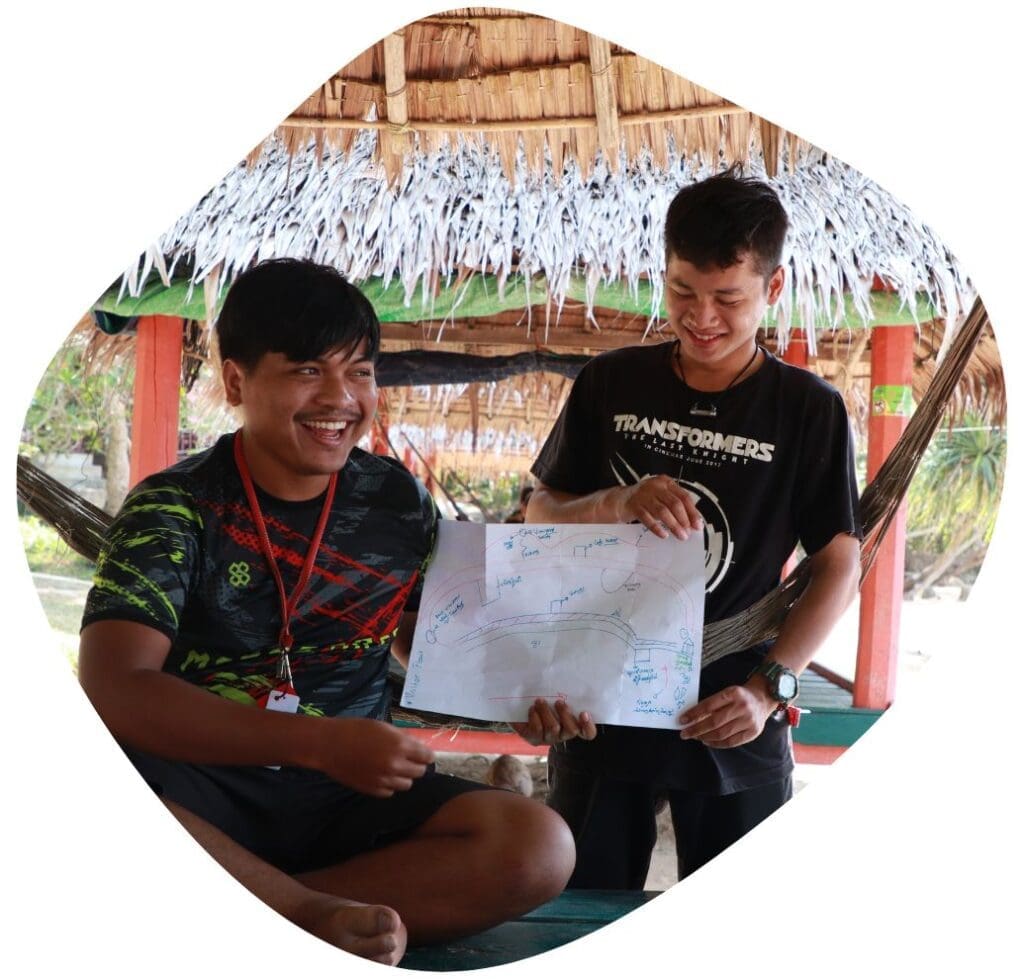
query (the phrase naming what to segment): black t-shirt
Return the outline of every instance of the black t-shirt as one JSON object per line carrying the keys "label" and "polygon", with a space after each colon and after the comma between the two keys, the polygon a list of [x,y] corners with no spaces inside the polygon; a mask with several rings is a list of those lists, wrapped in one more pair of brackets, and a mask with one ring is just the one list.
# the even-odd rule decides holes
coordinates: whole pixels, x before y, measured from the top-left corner
{"label": "black t-shirt", "polygon": [[[263,553],[232,451],[230,434],[209,449],[141,482],[130,494],[107,535],[87,601],[82,626],[103,619],[131,620],[161,630],[173,643],[163,670],[230,699],[254,705],[276,682],[281,611],[277,587]],[[403,611],[417,609],[423,569],[434,545],[437,515],[433,501],[419,482],[395,460],[354,449],[339,476],[332,508],[309,582],[291,624],[295,642],[289,658],[302,713],[313,715],[384,718],[388,710],[387,677],[389,647]],[[278,500],[256,490],[287,595],[298,578],[325,498],[296,502]]]}
{"label": "black t-shirt", "polygon": [[[709,395],[691,390],[672,370],[673,343],[622,348],[599,356],[585,366],[531,472],[554,489],[581,495],[612,486],[633,484],[649,474],[668,474],[693,494],[705,523],[706,622],[720,620],[744,609],[778,585],[783,565],[799,541],[810,555],[841,533],[860,534],[852,440],[848,417],[840,394],[811,372],[785,364],[767,353],[759,370],[729,390]],[[771,719],[759,739],[736,749],[714,749],[679,739],[676,733],[605,725],[595,742],[572,741],[558,748],[554,761],[623,778],[654,779],[672,787],[719,794],[759,785],[784,777],[793,767],[787,725]],[[730,685],[744,682],[766,650],[760,647],[726,656],[701,672],[701,698]],[[715,404],[715,416],[691,414],[693,407]]]}

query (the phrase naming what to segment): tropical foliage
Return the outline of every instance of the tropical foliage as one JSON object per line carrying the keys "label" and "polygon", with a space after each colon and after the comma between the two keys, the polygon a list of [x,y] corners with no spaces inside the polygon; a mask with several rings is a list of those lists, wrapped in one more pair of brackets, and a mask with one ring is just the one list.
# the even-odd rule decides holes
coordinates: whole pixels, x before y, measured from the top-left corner
{"label": "tropical foliage", "polygon": [[981,563],[995,526],[1002,485],[1006,451],[1006,430],[985,425],[976,418],[967,417],[957,426],[938,430],[922,461],[908,495],[908,590],[916,597],[945,576],[972,577]]}
{"label": "tropical foliage", "polygon": [[29,569],[34,573],[41,573],[90,580],[93,572],[92,562],[74,552],[59,535],[56,529],[32,514],[24,514],[20,521],[20,531]]}
{"label": "tropical foliage", "polygon": [[500,522],[515,509],[519,496],[520,487],[524,482],[523,476],[515,475],[503,475],[490,478],[473,479],[466,474],[462,474],[447,470],[442,477],[443,488],[461,505],[470,502],[478,506],[491,517],[492,522]]}
{"label": "tropical foliage", "polygon": [[73,335],[58,351],[41,379],[25,419],[19,452],[30,458],[71,451],[102,452],[105,448],[105,428],[112,400],[120,397],[125,388],[129,368],[126,364],[115,365],[105,372],[87,371],[84,361],[84,343]]}

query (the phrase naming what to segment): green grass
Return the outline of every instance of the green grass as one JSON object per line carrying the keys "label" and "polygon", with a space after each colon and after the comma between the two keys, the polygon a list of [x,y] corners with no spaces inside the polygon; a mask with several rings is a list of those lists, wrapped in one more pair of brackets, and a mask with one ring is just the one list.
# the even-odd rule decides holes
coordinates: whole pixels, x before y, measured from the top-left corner
{"label": "green grass", "polygon": [[76,553],[60,538],[55,529],[34,515],[28,514],[19,518],[22,540],[30,571],[73,578],[90,582],[93,572],[92,563]]}
{"label": "green grass", "polygon": [[57,646],[73,669],[77,669],[78,634],[89,582],[52,577],[47,574],[33,574],[33,580],[44,612],[55,637]]}
{"label": "green grass", "polygon": [[74,670],[77,666],[78,634],[85,601],[93,570],[93,564],[71,550],[62,540],[53,528],[33,515],[26,515],[20,519],[22,538],[29,567],[44,612],[56,639],[57,646]]}
{"label": "green grass", "polygon": [[71,582],[49,578],[44,575],[33,575],[34,583],[49,624],[55,631],[72,635],[77,637],[82,616],[88,583],[84,582]]}

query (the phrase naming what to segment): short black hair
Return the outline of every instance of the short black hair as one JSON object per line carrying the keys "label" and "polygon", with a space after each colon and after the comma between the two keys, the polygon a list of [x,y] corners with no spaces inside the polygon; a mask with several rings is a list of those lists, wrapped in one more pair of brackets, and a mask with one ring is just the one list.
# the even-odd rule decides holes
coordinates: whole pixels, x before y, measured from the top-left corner
{"label": "short black hair", "polygon": [[263,355],[269,352],[280,353],[294,362],[314,360],[333,350],[353,350],[365,340],[367,357],[375,362],[380,349],[380,325],[372,303],[336,269],[307,260],[281,258],[262,262],[243,272],[232,284],[216,322],[216,335],[221,359],[234,361],[247,370],[254,368]]}
{"label": "short black hair", "polygon": [[774,190],[764,181],[742,175],[738,167],[733,168],[682,188],[669,205],[665,225],[665,243],[667,258],[675,256],[703,270],[713,267],[726,268],[736,264],[747,253],[752,255],[757,270],[767,280],[780,264],[789,221],[786,212]]}

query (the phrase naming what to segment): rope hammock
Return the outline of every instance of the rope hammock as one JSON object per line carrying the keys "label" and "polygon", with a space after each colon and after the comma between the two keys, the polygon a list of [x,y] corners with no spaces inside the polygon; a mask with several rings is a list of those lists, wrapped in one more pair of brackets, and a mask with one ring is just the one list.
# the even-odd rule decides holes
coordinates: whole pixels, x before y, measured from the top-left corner
{"label": "rope hammock", "polygon": [[[983,303],[977,298],[950,346],[903,434],[859,499],[859,510],[864,537],[861,547],[861,584],[871,567],[883,539],[896,514],[921,459],[979,339],[990,322]],[[17,469],[17,493],[21,500],[41,518],[52,525],[70,548],[95,563],[113,518],[19,455]],[[764,597],[736,615],[704,625],[701,666],[712,664],[726,655],[776,637],[790,608],[796,603],[810,579],[810,560],[805,557],[788,577]],[[506,724],[483,722],[396,707],[393,716],[431,726],[472,728],[479,730],[509,730]],[[390,678],[395,704],[399,703],[403,677],[393,672]]]}

